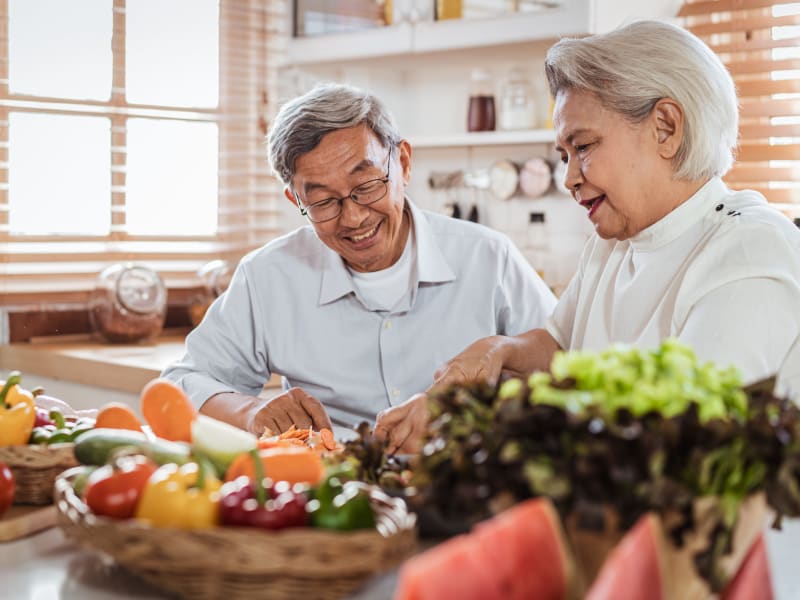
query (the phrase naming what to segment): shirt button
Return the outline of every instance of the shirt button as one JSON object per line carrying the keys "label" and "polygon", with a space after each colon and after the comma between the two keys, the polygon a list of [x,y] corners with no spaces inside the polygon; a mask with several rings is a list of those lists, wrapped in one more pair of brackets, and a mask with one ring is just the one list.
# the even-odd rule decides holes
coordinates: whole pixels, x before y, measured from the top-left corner
{"label": "shirt button", "polygon": [[396,388],[393,388],[391,392],[393,397],[398,397],[400,394],[400,390]]}
{"label": "shirt button", "polygon": [[384,326],[384,328],[388,330],[391,329],[391,320],[386,320]]}
{"label": "shirt button", "polygon": [[718,212],[724,209],[724,205],[720,203],[715,208],[716,211]]}

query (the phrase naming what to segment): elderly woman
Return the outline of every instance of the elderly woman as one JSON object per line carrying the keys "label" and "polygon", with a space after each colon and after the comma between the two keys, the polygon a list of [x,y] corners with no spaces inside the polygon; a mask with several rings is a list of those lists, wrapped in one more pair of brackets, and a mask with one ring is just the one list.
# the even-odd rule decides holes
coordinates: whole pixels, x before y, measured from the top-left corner
{"label": "elderly woman", "polygon": [[587,243],[575,275],[545,327],[513,337],[493,336],[480,340],[444,365],[435,376],[439,383],[484,379],[494,382],[503,371],[518,375],[548,368],[555,351],[562,349],[599,349],[618,342],[648,349],[671,335],[693,347],[701,359],[738,367],[747,383],[778,373],[779,393],[800,393],[800,231],[757,192],[729,190],[720,179],[731,167],[738,128],[737,99],[733,81],[721,62],[703,42],[679,27],[657,22],[639,22],[603,35],[558,41],[547,53],[545,68],[555,105],[556,148],[566,166],[565,183],[596,229]]}

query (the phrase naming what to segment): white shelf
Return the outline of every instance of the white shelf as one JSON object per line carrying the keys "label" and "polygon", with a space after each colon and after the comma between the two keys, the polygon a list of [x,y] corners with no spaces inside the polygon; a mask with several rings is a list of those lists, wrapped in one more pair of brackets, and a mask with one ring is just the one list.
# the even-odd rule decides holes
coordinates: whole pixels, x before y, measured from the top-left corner
{"label": "white shelf", "polygon": [[417,23],[414,28],[413,51],[418,53],[504,45],[534,41],[553,40],[563,36],[584,35],[592,32],[590,0],[562,0],[558,6],[544,7],[534,12],[516,13],[484,19],[464,19]]}
{"label": "white shelf", "polygon": [[406,23],[346,33],[330,34],[298,38],[294,37],[290,38],[287,47],[286,66],[299,66],[378,58],[386,56],[408,54],[412,52],[412,26]]}
{"label": "white shelf", "polygon": [[498,46],[555,39],[563,35],[580,35],[592,32],[593,0],[562,0],[558,6],[543,8],[534,12],[517,13],[486,19],[462,19],[398,24],[353,32],[290,39],[287,49],[286,66],[296,66],[367,60],[389,56],[406,56],[416,54],[481,47]]}
{"label": "white shelf", "polygon": [[554,131],[549,129],[538,129],[534,130],[508,131],[474,132],[454,134],[407,136],[413,148],[432,148],[488,146],[550,143],[554,142]]}

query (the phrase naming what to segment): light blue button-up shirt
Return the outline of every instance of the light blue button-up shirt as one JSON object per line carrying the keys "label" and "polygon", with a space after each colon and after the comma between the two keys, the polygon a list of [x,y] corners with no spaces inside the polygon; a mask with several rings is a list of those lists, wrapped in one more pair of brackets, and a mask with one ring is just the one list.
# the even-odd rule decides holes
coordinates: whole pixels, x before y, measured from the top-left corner
{"label": "light blue button-up shirt", "polygon": [[401,403],[432,385],[435,370],[478,338],[496,334],[514,335],[543,325],[557,303],[555,297],[506,236],[486,227],[419,210],[409,201],[417,248],[413,277],[414,283],[392,311],[372,311],[362,300],[341,257],[319,240],[311,226],[302,227],[248,254],[238,265],[229,288],[209,309],[202,323],[187,337],[185,357],[165,370],[164,376],[179,384],[198,407],[215,394],[229,390],[257,396],[272,373],[283,375],[285,387],[298,386],[322,402],[334,423],[349,426],[365,419],[372,421],[379,411]]}

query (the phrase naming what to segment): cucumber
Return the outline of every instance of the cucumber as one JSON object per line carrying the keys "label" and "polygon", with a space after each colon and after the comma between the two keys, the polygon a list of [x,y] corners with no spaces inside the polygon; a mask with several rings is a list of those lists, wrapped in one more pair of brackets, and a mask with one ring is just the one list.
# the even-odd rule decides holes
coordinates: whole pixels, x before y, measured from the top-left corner
{"label": "cucumber", "polygon": [[102,465],[107,463],[113,451],[117,448],[125,446],[130,446],[139,450],[158,464],[174,463],[183,464],[189,461],[190,455],[190,449],[188,444],[163,440],[150,440],[144,433],[130,430],[99,428],[95,428],[80,435],[75,442],[74,453],[75,457],[81,464],[92,465]]}

